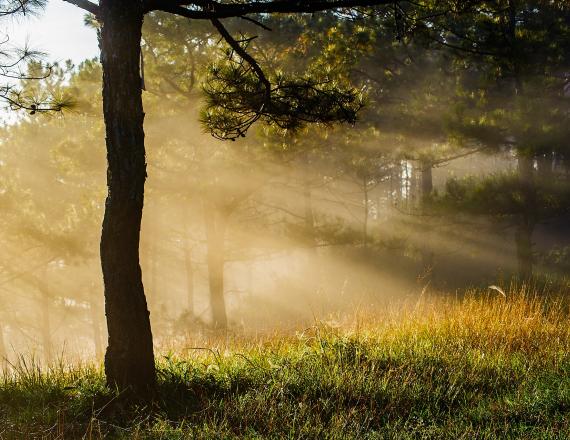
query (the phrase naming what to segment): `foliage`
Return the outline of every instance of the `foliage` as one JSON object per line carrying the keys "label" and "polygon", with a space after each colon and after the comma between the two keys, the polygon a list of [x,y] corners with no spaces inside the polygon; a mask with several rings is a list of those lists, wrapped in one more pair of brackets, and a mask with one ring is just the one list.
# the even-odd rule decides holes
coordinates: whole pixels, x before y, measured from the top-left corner
{"label": "foliage", "polygon": [[[432,199],[432,206],[451,210],[461,215],[484,215],[507,220],[525,213],[529,210],[528,189],[517,173],[501,173],[481,178],[470,176],[462,179],[452,178],[447,181],[445,191],[440,194],[436,194]],[[570,194],[566,182],[555,181],[541,182],[532,188],[532,206],[533,214],[538,221],[542,221],[562,215],[568,211],[570,204]]]}
{"label": "foliage", "polygon": [[[4,102],[10,110],[26,110],[32,115],[38,112],[47,112],[60,111],[73,107],[73,99],[67,95],[61,95],[44,90],[43,93],[33,93],[29,86],[29,82],[44,80],[50,77],[55,66],[43,64],[41,61],[46,55],[27,46],[22,48],[11,46],[9,35],[3,35],[0,42],[0,79],[4,82],[0,83],[0,101]],[[46,0],[0,0],[0,20],[7,20],[15,17],[38,14],[45,6]]]}

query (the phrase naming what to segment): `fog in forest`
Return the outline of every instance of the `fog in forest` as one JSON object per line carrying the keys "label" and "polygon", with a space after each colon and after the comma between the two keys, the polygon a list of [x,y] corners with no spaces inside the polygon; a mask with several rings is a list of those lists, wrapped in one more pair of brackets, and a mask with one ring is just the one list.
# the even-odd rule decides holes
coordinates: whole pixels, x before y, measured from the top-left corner
{"label": "fog in forest", "polygon": [[[567,114],[569,101],[560,83],[550,99],[541,80],[527,79],[524,98],[512,92],[508,80],[490,79],[486,69],[460,65],[446,50],[403,43],[394,38],[389,19],[382,39],[377,24],[338,24],[334,13],[321,19],[304,17],[313,27],[304,27],[300,20],[274,18],[272,33],[245,22],[232,23],[230,30],[261,35],[248,46],[272,73],[320,72],[327,62],[340,87],[354,87],[362,93],[363,106],[355,124],[305,124],[287,130],[261,121],[235,140],[217,140],[204,123],[209,91],[202,88],[220,71],[210,67],[214,60],[222,71],[229,49],[197,25],[190,28],[181,21],[154,15],[144,23],[143,58],[147,178],[140,250],[140,261],[155,343],[159,351],[215,336],[221,327],[225,335],[260,334],[307,327],[320,320],[333,321],[379,311],[425,294],[451,295],[470,286],[505,285],[533,274],[535,282],[562,284],[570,261],[567,198],[568,171],[566,126],[558,123]],[[39,362],[53,362],[59,358],[101,359],[107,343],[99,246],[106,192],[105,132],[101,112],[101,67],[96,59],[78,65],[58,64],[47,79],[24,84],[32,92],[73,96],[74,106],[60,114],[24,114],[0,130],[1,259],[0,264],[0,356],[13,363],[22,354],[34,356]],[[43,70],[43,64],[31,63],[29,69]],[[524,197],[530,185],[535,196]]]}

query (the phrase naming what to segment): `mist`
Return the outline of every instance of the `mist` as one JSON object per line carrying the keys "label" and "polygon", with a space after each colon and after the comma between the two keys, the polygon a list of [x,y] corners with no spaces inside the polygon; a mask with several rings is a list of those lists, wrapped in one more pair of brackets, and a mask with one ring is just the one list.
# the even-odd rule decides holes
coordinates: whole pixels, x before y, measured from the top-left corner
{"label": "mist", "polygon": [[[207,34],[201,37],[184,22],[157,14],[146,20],[143,38],[143,64],[147,177],[139,256],[156,350],[218,335],[255,335],[304,328],[317,322],[352,316],[362,309],[372,314],[429,292],[446,297],[473,286],[508,285],[513,278],[526,279],[530,263],[535,282],[565,284],[570,236],[565,199],[569,187],[566,127],[568,99],[560,101],[562,87],[541,99],[543,83],[536,75],[525,78],[526,101],[512,92],[490,97],[511,80],[502,77],[481,85],[489,72],[475,63],[458,67],[453,51],[394,40],[390,22],[384,22],[383,33],[373,26],[340,23],[333,13],[324,19],[306,18],[315,30],[307,32],[291,18],[269,20],[268,27],[283,28],[275,34],[248,23],[232,22],[229,27],[261,35],[247,46],[273,75],[317,72],[328,62],[338,87],[354,87],[363,93],[363,105],[354,124],[317,123],[283,127],[279,121],[261,121],[235,140],[217,140],[205,122],[204,109],[213,104],[212,89],[202,87],[227,61],[227,46]],[[56,65],[48,78],[25,85],[31,92],[70,94],[76,103],[62,114],[25,115],[1,128],[0,201],[2,208],[0,280],[0,354],[7,368],[25,353],[48,365],[59,359],[102,360],[107,341],[99,247],[107,191],[105,135],[101,105],[101,66],[97,60]],[[538,192],[532,206],[519,202],[517,186],[524,162]],[[532,230],[521,233],[521,217],[532,217]],[[509,196],[493,199],[500,189]],[[174,39],[167,32],[177,29]]]}

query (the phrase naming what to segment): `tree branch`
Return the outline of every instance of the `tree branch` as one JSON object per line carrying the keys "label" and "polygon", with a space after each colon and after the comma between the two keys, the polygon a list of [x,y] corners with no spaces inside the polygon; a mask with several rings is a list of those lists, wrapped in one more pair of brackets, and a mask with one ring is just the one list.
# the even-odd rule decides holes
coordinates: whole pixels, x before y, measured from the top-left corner
{"label": "tree branch", "polygon": [[279,13],[311,13],[333,9],[387,5],[392,4],[394,0],[308,0],[302,1],[298,0],[286,1],[279,0],[267,1],[256,1],[240,4],[225,4],[214,1],[158,0],[148,0],[145,10],[147,12],[158,10],[171,13],[193,19],[204,19],[240,17],[250,14]]}
{"label": "tree branch", "polygon": [[96,16],[98,16],[100,10],[98,5],[88,0],[62,0],[66,2],[67,2],[84,10]]}
{"label": "tree branch", "polygon": [[271,97],[271,84],[263,71],[257,62],[229,33],[218,19],[211,19],[211,21],[223,38],[237,54],[249,64],[252,68],[265,88],[265,105],[269,104]]}

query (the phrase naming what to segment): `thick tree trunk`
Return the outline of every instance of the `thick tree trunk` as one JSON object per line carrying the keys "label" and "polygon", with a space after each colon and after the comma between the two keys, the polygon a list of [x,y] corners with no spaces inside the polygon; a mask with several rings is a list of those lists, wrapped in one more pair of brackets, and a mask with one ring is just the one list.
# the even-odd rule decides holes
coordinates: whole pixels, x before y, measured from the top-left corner
{"label": "thick tree trunk", "polygon": [[206,201],[205,206],[205,215],[207,242],[207,257],[209,281],[210,298],[213,322],[213,325],[216,330],[223,330],[227,329],[227,315],[224,294],[224,256],[225,234],[227,218],[225,213],[211,206]]}
{"label": "thick tree trunk", "polygon": [[105,358],[105,369],[108,385],[141,397],[147,397],[156,384],[151,328],[139,262],[139,244],[146,174],[140,68],[140,45],[143,17],[142,2],[130,0],[100,0],[101,17],[103,24],[100,41],[103,72],[103,105],[106,130],[108,169],[107,175],[108,193],[102,230],[101,247],[101,258],[105,289],[105,307],[108,330],[108,346]]}

